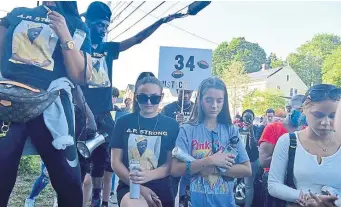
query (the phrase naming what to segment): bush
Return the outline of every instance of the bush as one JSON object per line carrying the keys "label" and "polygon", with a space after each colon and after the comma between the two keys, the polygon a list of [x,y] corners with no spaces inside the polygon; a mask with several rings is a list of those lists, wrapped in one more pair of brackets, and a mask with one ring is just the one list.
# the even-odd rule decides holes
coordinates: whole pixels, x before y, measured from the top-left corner
{"label": "bush", "polygon": [[20,161],[19,170],[18,170],[20,175],[35,174],[39,174],[40,172],[40,156],[23,156]]}

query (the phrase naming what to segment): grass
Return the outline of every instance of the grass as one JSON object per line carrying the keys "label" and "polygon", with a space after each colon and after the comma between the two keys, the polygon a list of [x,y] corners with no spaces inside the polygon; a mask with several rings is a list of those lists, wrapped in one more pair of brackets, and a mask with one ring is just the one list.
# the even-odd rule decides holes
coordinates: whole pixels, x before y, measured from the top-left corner
{"label": "grass", "polygon": [[[32,174],[30,175],[19,175],[15,184],[15,186],[10,197],[8,207],[23,207],[25,202],[25,200],[29,195],[31,191],[33,184],[35,180],[39,175],[40,174]],[[42,191],[38,197],[37,196],[35,207],[49,207],[53,206],[54,192],[53,188],[52,188],[51,184],[48,184],[46,188]]]}

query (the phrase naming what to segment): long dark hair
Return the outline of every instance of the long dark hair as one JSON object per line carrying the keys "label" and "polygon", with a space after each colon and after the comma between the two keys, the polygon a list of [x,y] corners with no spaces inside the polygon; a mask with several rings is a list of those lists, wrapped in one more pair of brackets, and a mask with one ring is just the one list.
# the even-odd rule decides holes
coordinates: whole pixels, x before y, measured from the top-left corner
{"label": "long dark hair", "polygon": [[203,97],[207,91],[207,90],[211,88],[221,90],[224,92],[224,102],[222,110],[218,115],[217,119],[218,123],[226,125],[227,127],[231,125],[232,125],[231,115],[230,114],[228,100],[228,95],[226,86],[223,81],[218,78],[214,77],[210,77],[202,81],[199,87],[198,92],[198,93],[192,113],[188,122],[189,124],[196,125],[204,122],[205,116],[201,103]]}
{"label": "long dark hair", "polygon": [[152,76],[146,76],[136,82],[135,89],[133,101],[133,113],[138,113],[140,110],[139,106],[136,100],[136,93],[138,89],[141,85],[148,84],[154,84],[160,87],[161,93],[162,95],[163,90],[163,86],[162,84],[156,77]]}

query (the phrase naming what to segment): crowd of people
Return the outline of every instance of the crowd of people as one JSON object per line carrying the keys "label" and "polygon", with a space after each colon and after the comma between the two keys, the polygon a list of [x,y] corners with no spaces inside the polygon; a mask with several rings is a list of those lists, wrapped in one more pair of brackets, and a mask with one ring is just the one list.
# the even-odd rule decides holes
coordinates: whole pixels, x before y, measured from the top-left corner
{"label": "crowd of people", "polygon": [[[236,206],[234,190],[237,180],[245,182],[245,206],[284,206],[297,206],[318,207],[341,206],[338,196],[341,192],[340,170],[337,163],[341,159],[340,148],[341,119],[340,88],[326,84],[313,85],[306,94],[292,97],[288,105],[286,117],[279,121],[275,120],[276,113],[272,108],[265,111],[261,123],[255,124],[255,115],[252,109],[247,109],[233,120],[230,113],[227,87],[220,78],[210,77],[202,81],[197,91],[195,102],[191,101],[193,90],[179,90],[178,100],[165,106],[161,111],[159,107],[163,97],[163,84],[150,72],[144,72],[137,78],[133,99],[126,99],[124,109],[114,105],[120,92],[112,86],[112,62],[119,57],[120,53],[143,41],[163,24],[174,19],[172,15],[159,20],[133,37],[121,42],[103,42],[111,19],[110,7],[100,1],[91,3],[85,15],[85,24],[81,19],[75,2],[44,2],[41,6],[33,8],[16,8],[0,21],[0,49],[2,81],[9,80],[19,83],[13,86],[21,86],[32,91],[47,90],[57,87],[59,91],[58,98],[37,117],[25,122],[2,121],[0,141],[0,206],[7,206],[16,179],[18,167],[25,143],[29,137],[42,159],[41,172],[25,202],[25,207],[33,207],[38,194],[50,181],[56,193],[55,206],[69,207],[84,207],[90,201],[92,207],[107,207],[110,200],[122,207],[138,206],[161,207],[174,207],[178,195],[180,206],[208,207]],[[76,148],[76,142],[92,139],[98,134],[106,134],[109,140],[94,149],[89,158],[83,157]],[[140,184],[140,196],[136,199],[131,198],[130,189],[131,184]],[[175,148],[190,156],[194,160],[182,160],[172,153]],[[136,171],[130,171],[130,163],[137,160],[140,164]],[[113,117],[112,111],[123,112],[123,116]],[[120,181],[115,191],[115,173]],[[6,108],[6,102],[1,101],[1,106]]]}

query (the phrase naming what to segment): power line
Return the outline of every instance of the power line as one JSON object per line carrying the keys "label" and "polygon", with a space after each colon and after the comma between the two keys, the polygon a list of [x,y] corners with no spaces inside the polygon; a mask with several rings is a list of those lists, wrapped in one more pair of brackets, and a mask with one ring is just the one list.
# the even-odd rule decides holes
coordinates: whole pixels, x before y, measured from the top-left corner
{"label": "power line", "polygon": [[109,41],[111,41],[115,39],[120,36],[126,32],[134,26],[141,21],[147,16],[149,15],[157,9],[166,2],[164,1],[162,2],[157,6],[153,9],[140,19],[131,26],[121,33]]}
{"label": "power line", "polygon": [[178,1],[170,7],[164,12],[160,15],[159,14],[159,18],[162,17],[164,16],[162,15],[164,15],[176,5],[181,1]]}
{"label": "power line", "polygon": [[112,10],[113,12],[122,2],[123,1],[119,1],[119,3],[118,1]]}
{"label": "power line", "polygon": [[116,28],[121,24],[135,12],[145,3],[145,1],[140,4],[129,14],[120,22],[108,31],[108,33],[112,31],[112,30]]}
{"label": "power line", "polygon": [[188,5],[190,5],[194,2],[191,3],[186,6],[182,8],[176,12],[174,13],[179,13],[186,8],[190,6]]}
{"label": "power line", "polygon": [[[191,35],[198,38],[208,42],[215,45],[219,45],[219,44],[208,39],[200,36],[194,33],[188,31],[182,28],[170,23],[166,23],[169,25],[175,28]],[[146,14],[156,19],[160,19],[159,18],[151,14]],[[141,12],[146,13],[147,13],[147,12],[141,9],[139,9]],[[180,10],[178,11],[180,11],[184,9],[184,8]]]}
{"label": "power line", "polygon": [[124,11],[134,2],[132,0],[124,9],[120,11],[120,13],[115,16],[110,22],[110,23],[114,23],[112,22],[119,17],[123,12]]}

